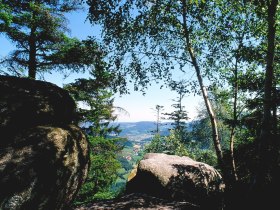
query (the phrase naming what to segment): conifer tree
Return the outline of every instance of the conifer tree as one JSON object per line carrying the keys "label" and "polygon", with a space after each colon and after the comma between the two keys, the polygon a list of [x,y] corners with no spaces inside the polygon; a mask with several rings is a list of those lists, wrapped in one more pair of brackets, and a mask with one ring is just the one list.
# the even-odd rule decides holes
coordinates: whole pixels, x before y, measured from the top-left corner
{"label": "conifer tree", "polygon": [[167,119],[173,121],[172,125],[174,126],[174,129],[177,134],[182,142],[182,143],[186,141],[187,140],[186,121],[187,120],[189,119],[187,115],[187,113],[185,109],[185,106],[183,106],[182,101],[187,91],[186,87],[184,86],[185,82],[185,81],[182,80],[178,82],[172,82],[171,85],[171,89],[176,91],[177,92],[179,96],[175,99],[172,100],[175,102],[172,106],[175,110],[173,112],[169,113],[164,113],[164,115],[168,116]]}
{"label": "conifer tree", "polygon": [[87,79],[79,79],[75,82],[67,85],[65,87],[74,98],[79,107],[78,110],[79,113],[78,120],[84,128],[90,143],[90,158],[91,162],[88,177],[79,194],[76,202],[81,203],[92,201],[97,193],[106,191],[117,178],[117,171],[122,166],[116,155],[123,149],[125,139],[118,137],[118,135],[121,131],[118,124],[113,123],[117,117],[114,113],[115,108],[113,103],[114,103],[113,93],[110,87],[113,80],[113,75],[106,71],[106,64],[100,59],[95,64],[91,72],[91,78]]}
{"label": "conifer tree", "polygon": [[[90,43],[89,41],[81,42],[76,39],[69,38],[66,36],[67,28],[67,21],[65,17],[66,13],[77,10],[82,7],[80,1],[76,0],[65,1],[59,0],[46,1],[40,0],[24,1],[20,0],[10,1],[2,0],[0,3],[0,8],[3,8],[0,14],[0,32],[15,44],[16,49],[5,58],[0,61],[0,64],[4,65],[13,74],[19,76],[25,75],[27,69],[29,77],[35,79],[38,73],[47,71],[65,69],[65,68],[70,69],[73,71],[79,71],[83,67],[90,65],[94,61],[92,51],[96,50],[94,42]],[[89,56],[87,61],[84,56]],[[89,59],[91,59],[91,63],[88,63]]]}

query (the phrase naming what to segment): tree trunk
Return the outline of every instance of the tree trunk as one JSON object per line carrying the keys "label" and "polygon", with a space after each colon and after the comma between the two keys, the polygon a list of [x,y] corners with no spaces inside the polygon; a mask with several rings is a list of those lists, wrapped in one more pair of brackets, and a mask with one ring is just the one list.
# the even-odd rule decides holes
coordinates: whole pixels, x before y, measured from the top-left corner
{"label": "tree trunk", "polygon": [[267,20],[268,24],[267,39],[267,55],[266,64],[265,79],[263,109],[263,115],[261,133],[259,139],[259,154],[260,162],[258,168],[257,174],[255,179],[254,188],[261,191],[265,182],[266,174],[271,166],[271,163],[275,160],[271,160],[272,153],[275,153],[269,150],[275,150],[274,145],[278,145],[272,140],[272,121],[271,123],[272,118],[271,114],[272,106],[272,89],[274,74],[274,65],[275,47],[276,25],[276,13],[278,2],[278,0],[267,0]]}
{"label": "tree trunk", "polygon": [[160,112],[163,107],[159,105],[156,105],[157,118],[156,127],[156,134],[160,134],[160,127],[159,129],[160,123]]}
{"label": "tree trunk", "polygon": [[273,99],[272,112],[272,119],[273,117],[272,123],[273,135],[276,136],[277,136],[279,131],[278,132],[277,123],[277,93],[276,84],[276,80],[274,77],[273,92],[273,97],[272,101]]}
{"label": "tree trunk", "polygon": [[[36,27],[32,25],[29,37],[29,53],[28,70],[28,74],[29,78],[34,79],[36,79],[36,72],[37,68],[36,59],[36,34],[35,36]],[[35,17],[35,12],[33,12],[33,20]]]}
{"label": "tree trunk", "polygon": [[234,93],[233,112],[233,125],[231,126],[230,141],[230,160],[231,164],[232,176],[230,177],[233,177],[234,181],[238,181],[238,177],[236,169],[234,154],[234,147],[235,131],[237,123],[237,106],[238,88],[238,58],[236,58],[236,61],[234,69]]}
{"label": "tree trunk", "polygon": [[207,111],[211,122],[212,132],[212,137],[217,157],[219,165],[224,175],[225,175],[225,170],[226,172],[224,165],[222,147],[221,149],[221,144],[218,132],[218,127],[216,117],[210,101],[205,86],[204,86],[200,68],[197,62],[197,59],[192,49],[191,43],[189,38],[190,34],[187,25],[187,9],[186,0],[182,0],[183,12],[182,10],[183,26],[182,24],[183,28],[184,37],[186,40],[186,50],[189,54],[191,58],[192,64],[196,72],[197,77],[201,91]]}
{"label": "tree trunk", "polygon": [[203,79],[202,78],[200,69],[197,63],[195,55],[194,55],[192,50],[190,47],[189,51],[196,73],[199,84],[202,94],[207,111],[208,114],[210,119],[212,130],[212,137],[218,160],[219,164],[223,170],[224,166],[223,161],[223,153],[221,148],[220,137],[219,139],[217,120],[215,114],[210,101],[208,95],[207,91],[203,83]]}

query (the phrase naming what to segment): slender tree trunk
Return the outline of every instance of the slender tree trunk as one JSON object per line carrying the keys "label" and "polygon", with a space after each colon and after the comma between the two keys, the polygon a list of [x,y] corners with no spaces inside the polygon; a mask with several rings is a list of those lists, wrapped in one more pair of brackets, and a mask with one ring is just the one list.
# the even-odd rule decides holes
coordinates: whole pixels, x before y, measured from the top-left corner
{"label": "slender tree trunk", "polygon": [[268,24],[267,39],[267,53],[266,66],[265,77],[264,98],[263,115],[261,133],[259,139],[259,152],[260,162],[258,168],[257,175],[255,181],[255,187],[259,190],[261,190],[263,185],[265,182],[266,173],[273,160],[270,160],[269,156],[271,156],[269,149],[274,149],[275,142],[272,142],[272,124],[271,120],[272,118],[271,114],[272,106],[272,89],[274,74],[274,65],[275,47],[276,25],[276,13],[278,2],[278,0],[267,0],[267,20]]}
{"label": "slender tree trunk", "polygon": [[272,0],[270,4],[268,6],[268,34],[267,38],[268,40],[267,61],[265,75],[264,99],[263,114],[262,125],[260,142],[263,143],[266,141],[271,132],[271,121],[272,99],[272,89],[274,74],[274,66],[275,46],[276,24],[276,12],[278,1],[279,0]]}
{"label": "slender tree trunk", "polygon": [[[36,27],[34,26],[32,26],[29,37],[29,55],[28,70],[28,74],[29,78],[36,79],[36,66],[37,68],[36,61],[36,34],[35,36]],[[33,12],[33,20],[35,17],[35,12]]]}
{"label": "slender tree trunk", "polygon": [[272,115],[273,121],[272,119],[273,129],[272,127],[273,131],[273,135],[276,136],[277,136],[279,131],[278,132],[277,125],[277,96],[276,81],[274,77],[273,88],[273,96]]}
{"label": "slender tree trunk", "polygon": [[232,177],[234,178],[234,182],[238,180],[238,177],[236,169],[234,154],[234,149],[235,131],[237,123],[237,106],[238,88],[238,58],[236,58],[236,61],[234,69],[234,94],[233,111],[233,124],[231,128],[230,139],[230,159],[231,163]]}
{"label": "slender tree trunk", "polygon": [[203,81],[200,68],[197,62],[197,59],[192,49],[192,48],[189,36],[190,36],[189,31],[187,25],[187,7],[186,0],[182,0],[183,12],[182,10],[183,26],[183,30],[184,36],[186,40],[186,49],[189,54],[191,58],[192,64],[194,66],[199,84],[204,101],[209,117],[211,122],[212,132],[212,137],[214,144],[215,149],[219,165],[220,165],[221,169],[223,172],[225,175],[225,171],[223,158],[223,154],[221,146],[220,137],[219,139],[217,120],[213,109],[210,101],[208,95],[207,91],[203,83]]}
{"label": "slender tree trunk", "polygon": [[157,110],[157,120],[156,129],[156,133],[159,134],[159,110]]}
{"label": "slender tree trunk", "polygon": [[160,134],[160,127],[159,129],[160,123],[160,112],[163,107],[159,105],[156,105],[157,118],[156,127],[156,133],[159,134]]}
{"label": "slender tree trunk", "polygon": [[33,41],[31,37],[30,40],[31,38],[30,45],[29,57],[28,74],[29,78],[36,79],[36,47],[34,43],[34,39]]}

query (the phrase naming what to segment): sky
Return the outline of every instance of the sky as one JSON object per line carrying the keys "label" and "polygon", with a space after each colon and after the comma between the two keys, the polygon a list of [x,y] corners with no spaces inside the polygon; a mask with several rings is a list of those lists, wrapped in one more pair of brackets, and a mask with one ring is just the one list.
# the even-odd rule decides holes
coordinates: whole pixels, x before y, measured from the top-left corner
{"label": "sky", "polygon": [[[175,99],[178,95],[177,93],[167,88],[160,89],[160,85],[152,84],[147,90],[145,96],[140,92],[133,91],[133,87],[130,85],[130,94],[121,96],[118,94],[114,95],[115,101],[115,106],[125,109],[129,114],[118,113],[118,122],[126,122],[149,121],[156,121],[156,116],[155,109],[156,105],[164,106],[163,112],[172,112],[173,110],[171,105],[175,103],[171,100]],[[85,39],[89,36],[93,36],[100,35],[100,27],[94,27],[86,20],[87,12],[86,10],[83,11],[74,12],[65,15],[69,21],[68,25],[70,32],[69,36],[81,39]],[[44,75],[44,80],[55,84],[61,87],[65,84],[76,81],[75,79],[83,77],[87,78],[88,74],[80,74],[74,73],[65,78],[63,74],[55,73]],[[201,103],[201,97],[192,94],[187,96],[183,99],[183,103],[190,119],[194,119],[197,113],[197,109]],[[14,47],[14,45],[2,35],[0,35],[0,59],[6,56]],[[179,80],[193,76],[193,71],[191,68],[186,75],[178,75],[176,79]]]}

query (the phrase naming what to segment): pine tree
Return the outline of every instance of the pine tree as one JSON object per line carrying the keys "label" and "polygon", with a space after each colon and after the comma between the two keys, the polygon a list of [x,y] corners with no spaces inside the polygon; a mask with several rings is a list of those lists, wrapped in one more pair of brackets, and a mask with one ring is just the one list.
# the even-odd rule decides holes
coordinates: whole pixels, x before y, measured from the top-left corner
{"label": "pine tree", "polygon": [[121,131],[119,125],[113,124],[117,117],[114,113],[114,102],[113,93],[110,89],[110,85],[113,79],[111,74],[106,71],[105,63],[99,60],[96,64],[94,69],[91,72],[91,79],[79,79],[75,82],[67,85],[65,87],[70,93],[80,107],[78,110],[79,116],[78,120],[87,128],[85,128],[90,144],[90,158],[91,162],[88,177],[79,194],[76,200],[76,203],[81,203],[93,201],[95,195],[99,192],[110,191],[110,187],[117,177],[117,171],[122,166],[116,155],[123,149],[125,139],[118,137],[118,135]]}
{"label": "pine tree", "polygon": [[160,128],[161,122],[162,116],[161,118],[161,113],[163,110],[164,106],[158,105],[156,105],[154,110],[156,114],[156,120],[155,125],[156,123],[156,129],[151,132],[157,134],[155,135],[160,135]]}
{"label": "pine tree", "polygon": [[182,142],[186,142],[187,140],[186,120],[188,120],[189,119],[187,113],[185,109],[185,106],[182,105],[182,101],[186,94],[187,93],[186,88],[184,85],[185,81],[182,81],[178,82],[173,82],[171,85],[172,90],[178,91],[177,92],[179,96],[175,99],[172,100],[175,102],[172,106],[175,110],[173,112],[169,113],[164,113],[164,115],[168,116],[167,119],[173,121],[172,124],[177,135],[178,135]]}
{"label": "pine tree", "polygon": [[[10,1],[2,0],[0,3],[0,8],[4,8],[0,15],[0,33],[2,33],[16,45],[16,49],[8,56],[1,61],[1,64],[7,67],[9,71],[18,76],[22,76],[27,69],[28,71],[28,77],[35,79],[38,73],[66,67],[76,71],[80,70],[84,64],[89,65],[81,57],[86,56],[90,56],[91,49],[96,49],[91,45],[87,47],[89,43],[81,42],[76,39],[71,39],[66,36],[67,28],[65,14],[69,12],[77,10],[82,6],[79,0],[63,1],[59,0],[47,1],[40,0],[24,1],[20,0]],[[95,60],[93,59],[91,63]]]}

